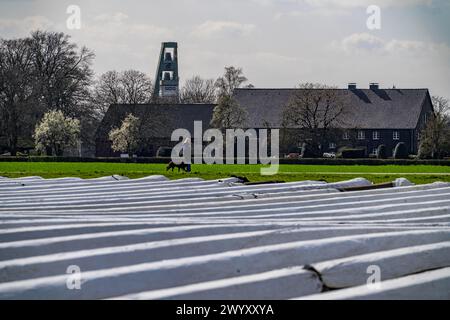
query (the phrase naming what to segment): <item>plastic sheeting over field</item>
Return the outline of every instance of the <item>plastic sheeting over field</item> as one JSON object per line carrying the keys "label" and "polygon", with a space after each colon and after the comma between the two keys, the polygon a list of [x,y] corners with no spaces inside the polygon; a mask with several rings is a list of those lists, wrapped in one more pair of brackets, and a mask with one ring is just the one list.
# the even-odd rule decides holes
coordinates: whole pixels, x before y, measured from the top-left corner
{"label": "plastic sheeting over field", "polygon": [[356,179],[340,183],[306,182],[259,185],[243,185],[235,178],[210,181],[194,178],[171,181],[161,175],[132,180],[119,176],[88,180],[75,178],[45,179],[34,177],[16,179],[0,178],[0,299],[95,299],[108,298],[131,299],[403,299],[450,298],[450,183],[411,186],[404,180],[398,180],[395,188],[347,192],[339,192],[341,188],[371,185],[366,179]]}

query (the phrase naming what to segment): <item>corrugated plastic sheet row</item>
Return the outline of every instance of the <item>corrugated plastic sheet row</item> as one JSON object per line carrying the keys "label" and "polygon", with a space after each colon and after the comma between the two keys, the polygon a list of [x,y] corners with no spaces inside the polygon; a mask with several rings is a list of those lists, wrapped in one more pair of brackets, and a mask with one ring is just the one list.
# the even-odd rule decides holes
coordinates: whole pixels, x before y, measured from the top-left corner
{"label": "corrugated plastic sheet row", "polygon": [[331,184],[310,181],[267,185],[243,185],[235,178],[209,181],[193,178],[170,181],[161,175],[132,180],[119,176],[88,180],[75,178],[49,179],[34,177],[16,179],[0,178],[0,299],[373,299],[450,299],[450,183],[439,183],[413,186],[400,179],[395,188],[340,193],[340,188],[371,185],[364,178]]}

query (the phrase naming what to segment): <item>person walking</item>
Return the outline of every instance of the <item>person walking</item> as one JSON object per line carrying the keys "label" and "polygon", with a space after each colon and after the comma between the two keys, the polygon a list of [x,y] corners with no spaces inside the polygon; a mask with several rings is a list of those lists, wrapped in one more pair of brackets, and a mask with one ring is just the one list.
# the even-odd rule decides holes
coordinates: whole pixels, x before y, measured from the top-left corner
{"label": "person walking", "polygon": [[186,138],[183,142],[183,155],[185,163],[187,166],[187,172],[191,172],[191,142],[190,138]]}

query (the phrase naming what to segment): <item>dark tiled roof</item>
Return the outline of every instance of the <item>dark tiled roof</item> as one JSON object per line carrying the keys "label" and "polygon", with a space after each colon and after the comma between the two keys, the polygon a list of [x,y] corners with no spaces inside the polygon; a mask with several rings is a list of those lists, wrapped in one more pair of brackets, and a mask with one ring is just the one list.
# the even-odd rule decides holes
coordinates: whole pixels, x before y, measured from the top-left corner
{"label": "dark tiled roof", "polygon": [[[349,111],[346,117],[346,127],[350,128],[373,129],[411,129],[416,128],[420,115],[423,103],[429,94],[427,89],[380,89],[376,90],[366,89],[357,89],[353,90],[343,89],[328,89],[335,90],[349,105]],[[282,109],[289,101],[293,93],[301,93],[302,89],[238,89],[234,91],[234,96],[237,102],[248,111],[248,127],[257,128],[266,127],[267,122],[272,127],[280,127]]]}
{"label": "dark tiled roof", "polygon": [[113,127],[120,127],[122,120],[130,113],[136,116],[145,123],[154,124],[149,126],[154,130],[149,135],[154,137],[163,138],[170,137],[172,133],[175,129],[182,128],[186,129],[193,133],[194,121],[202,121],[204,129],[209,127],[215,105],[209,104],[141,104],[137,105],[123,104],[118,105],[111,105],[106,114],[97,132],[97,138],[107,140],[108,134]]}

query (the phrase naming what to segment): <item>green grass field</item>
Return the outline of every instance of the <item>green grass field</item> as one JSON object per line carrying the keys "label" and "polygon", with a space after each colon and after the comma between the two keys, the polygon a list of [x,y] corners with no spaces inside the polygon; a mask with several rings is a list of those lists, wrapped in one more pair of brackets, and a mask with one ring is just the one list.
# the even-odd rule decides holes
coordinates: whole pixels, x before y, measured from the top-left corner
{"label": "green grass field", "polygon": [[415,183],[421,184],[439,181],[450,182],[450,166],[414,165],[409,166],[389,165],[380,166],[346,165],[280,165],[279,173],[274,176],[260,176],[260,165],[193,165],[191,173],[178,173],[176,168],[174,172],[166,172],[166,165],[162,164],[109,163],[92,163],[44,162],[0,162],[0,176],[9,177],[40,176],[46,178],[69,177],[93,178],[117,174],[123,175],[131,178],[135,178],[159,174],[175,179],[187,177],[200,177],[206,179],[214,179],[228,177],[233,174],[245,176],[251,181],[264,181],[268,180],[289,181],[314,180],[324,180],[330,182],[340,181],[358,177],[363,177],[376,183],[392,181],[400,177],[404,177]]}

